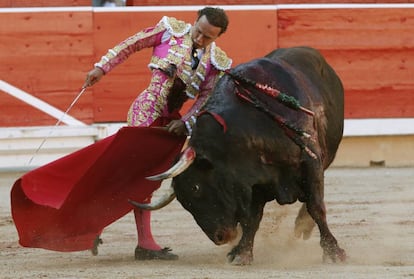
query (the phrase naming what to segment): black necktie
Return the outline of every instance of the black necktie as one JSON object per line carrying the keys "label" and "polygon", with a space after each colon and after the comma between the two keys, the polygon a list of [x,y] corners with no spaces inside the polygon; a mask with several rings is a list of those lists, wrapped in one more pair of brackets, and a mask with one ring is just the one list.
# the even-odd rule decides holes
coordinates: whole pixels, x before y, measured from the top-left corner
{"label": "black necktie", "polygon": [[192,48],[192,68],[193,70],[196,69],[199,63],[198,53],[196,49],[197,48]]}

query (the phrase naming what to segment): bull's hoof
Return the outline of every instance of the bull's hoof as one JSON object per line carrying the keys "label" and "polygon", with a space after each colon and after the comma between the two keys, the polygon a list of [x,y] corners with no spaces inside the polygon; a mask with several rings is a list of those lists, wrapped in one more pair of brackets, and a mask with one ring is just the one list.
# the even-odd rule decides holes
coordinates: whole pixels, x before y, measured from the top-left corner
{"label": "bull's hoof", "polygon": [[227,256],[228,262],[233,265],[243,266],[244,265],[250,265],[253,261],[253,256],[251,252],[247,252],[240,254],[235,254],[230,252]]}
{"label": "bull's hoof", "polygon": [[338,260],[341,262],[345,262],[347,257],[346,254],[345,250],[339,247],[340,246],[335,246],[328,250],[323,252],[323,262],[325,263],[329,261],[330,260],[334,263],[338,262],[336,261]]}

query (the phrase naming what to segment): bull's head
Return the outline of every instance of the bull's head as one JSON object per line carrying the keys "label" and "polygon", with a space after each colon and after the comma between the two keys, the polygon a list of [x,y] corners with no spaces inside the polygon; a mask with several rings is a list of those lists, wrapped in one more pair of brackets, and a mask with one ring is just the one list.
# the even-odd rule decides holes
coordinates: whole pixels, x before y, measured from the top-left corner
{"label": "bull's head", "polygon": [[[164,173],[146,178],[153,180],[159,180],[173,178],[171,186],[167,192],[158,200],[153,201],[149,204],[141,204],[133,201],[129,201],[134,205],[144,210],[154,210],[159,209],[167,205],[176,197],[183,207],[191,213],[198,224],[206,234],[214,243],[218,245],[226,243],[234,239],[237,235],[237,222],[235,216],[235,199],[230,198],[234,196],[225,189],[224,181],[220,182],[215,181],[214,176],[214,166],[207,158],[196,158],[194,149],[191,147],[185,149],[177,163]],[[215,191],[218,187],[221,191]]]}
{"label": "bull's head", "polygon": [[[226,243],[234,239],[237,235],[237,225],[239,221],[238,213],[240,206],[240,192],[234,193],[234,186],[231,180],[232,174],[228,173],[228,168],[224,167],[226,154],[224,147],[216,147],[220,150],[213,148],[216,152],[211,152],[211,147],[207,153],[204,148],[200,145],[199,134],[195,140],[198,144],[194,147],[190,142],[189,146],[183,152],[177,163],[164,173],[147,178],[153,180],[161,180],[169,178],[173,178],[169,193],[159,200],[155,200],[149,204],[141,204],[134,202],[130,202],[134,205],[140,208],[148,210],[158,209],[166,205],[173,200],[175,196],[182,206],[192,214],[197,223],[211,240],[218,245]],[[210,115],[200,119],[198,125],[203,125],[205,121],[209,122],[210,127],[215,127],[214,135],[223,134],[223,127]],[[208,137],[203,137],[202,144],[212,141],[205,139]]]}

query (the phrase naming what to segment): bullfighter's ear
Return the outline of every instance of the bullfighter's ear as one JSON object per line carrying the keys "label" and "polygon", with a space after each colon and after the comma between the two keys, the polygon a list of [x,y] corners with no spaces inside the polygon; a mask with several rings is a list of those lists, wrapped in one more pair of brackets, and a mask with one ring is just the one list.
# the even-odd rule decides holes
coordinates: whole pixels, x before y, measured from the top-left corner
{"label": "bullfighter's ear", "polygon": [[211,161],[205,157],[198,158],[198,156],[195,161],[194,166],[195,166],[199,169],[204,171],[213,169],[214,166],[213,165]]}

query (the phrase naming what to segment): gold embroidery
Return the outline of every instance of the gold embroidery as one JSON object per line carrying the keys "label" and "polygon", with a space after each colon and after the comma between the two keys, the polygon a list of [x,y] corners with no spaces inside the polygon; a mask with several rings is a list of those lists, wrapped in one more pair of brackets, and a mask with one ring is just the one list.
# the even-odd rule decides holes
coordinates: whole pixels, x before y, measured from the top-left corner
{"label": "gold embroidery", "polygon": [[[199,92],[201,83],[203,82],[207,74],[206,67],[210,60],[210,46],[208,46],[205,51],[202,57],[198,66],[193,73],[188,79],[187,86],[188,84],[187,89],[188,95],[196,97]],[[191,72],[191,62],[190,65],[187,65],[188,70]],[[191,55],[189,51],[189,57],[190,55],[189,61],[191,61]]]}
{"label": "gold embroidery", "polygon": [[164,16],[161,21],[170,33],[174,36],[181,37],[190,30],[191,26],[191,25],[181,20],[177,20],[176,18],[172,17],[168,17]]}
{"label": "gold embroidery", "polygon": [[227,55],[225,55],[227,54],[214,44],[213,54],[211,58],[211,61],[214,66],[221,71],[229,69],[231,67],[232,61]]}

